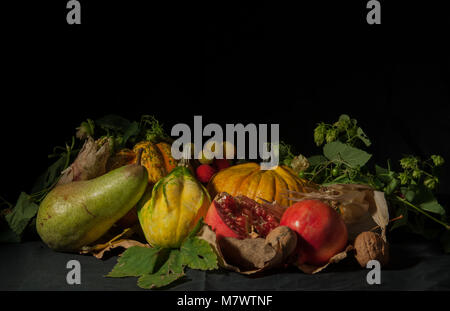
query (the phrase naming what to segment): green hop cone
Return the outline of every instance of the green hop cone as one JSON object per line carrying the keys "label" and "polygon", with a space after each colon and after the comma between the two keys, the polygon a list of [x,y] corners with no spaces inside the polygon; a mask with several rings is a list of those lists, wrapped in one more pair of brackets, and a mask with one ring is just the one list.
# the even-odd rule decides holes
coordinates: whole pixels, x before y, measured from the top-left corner
{"label": "green hop cone", "polygon": [[428,189],[433,190],[435,189],[439,181],[438,178],[434,177],[430,177],[426,179],[425,178],[424,184]]}
{"label": "green hop cone", "polygon": [[336,140],[338,136],[338,130],[334,128],[330,129],[326,132],[326,138],[325,138],[327,143],[328,143],[332,142]]}
{"label": "green hop cone", "polygon": [[324,123],[321,123],[315,128],[314,133],[314,140],[317,146],[319,146],[323,144],[325,137],[326,131],[326,127]]}
{"label": "green hop cone", "polygon": [[419,179],[421,177],[422,173],[420,170],[416,169],[414,171],[413,169],[412,176],[414,179]]}
{"label": "green hop cone", "polygon": [[336,122],[332,125],[339,131],[337,132],[342,133],[346,131],[352,124],[350,123],[352,123],[348,115],[341,115],[339,119],[340,120]]}
{"label": "green hop cone", "polygon": [[442,156],[438,155],[432,155],[431,158],[433,162],[436,167],[442,166],[445,162],[444,158]]}
{"label": "green hop cone", "polygon": [[409,179],[407,174],[404,172],[403,172],[399,174],[398,177],[402,185],[404,185],[408,183],[408,179]]}
{"label": "green hop cone", "polygon": [[417,157],[409,156],[404,158],[403,157],[400,161],[400,164],[403,169],[413,169],[417,168],[418,163],[418,159]]}

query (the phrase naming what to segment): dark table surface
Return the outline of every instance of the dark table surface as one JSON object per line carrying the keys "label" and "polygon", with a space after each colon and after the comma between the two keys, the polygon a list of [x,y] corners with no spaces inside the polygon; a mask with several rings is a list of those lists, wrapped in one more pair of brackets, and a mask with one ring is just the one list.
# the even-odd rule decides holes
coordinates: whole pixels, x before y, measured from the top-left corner
{"label": "dark table surface", "polygon": [[[205,272],[187,269],[185,278],[166,288],[168,290],[191,291],[208,290],[214,291],[241,290],[245,291],[280,290],[328,290],[385,290],[450,290],[450,254],[444,254],[437,243],[427,241],[415,236],[404,238],[391,242],[391,258],[390,267],[381,270],[381,285],[369,285],[366,280],[367,273],[371,270],[359,268],[351,259],[329,267],[325,270],[315,275],[307,275],[294,268],[281,271],[276,271],[262,276],[254,277],[243,276],[236,273],[222,270]],[[131,291],[139,290],[136,278],[110,278],[104,277],[113,267],[117,261],[117,256],[112,256],[102,261],[91,256],[66,253],[60,253],[52,251],[39,241],[32,241],[19,244],[8,244],[0,245],[0,290],[85,290],[108,290]],[[81,265],[81,285],[67,285],[66,276],[69,271],[66,267],[67,261],[77,259]]]}

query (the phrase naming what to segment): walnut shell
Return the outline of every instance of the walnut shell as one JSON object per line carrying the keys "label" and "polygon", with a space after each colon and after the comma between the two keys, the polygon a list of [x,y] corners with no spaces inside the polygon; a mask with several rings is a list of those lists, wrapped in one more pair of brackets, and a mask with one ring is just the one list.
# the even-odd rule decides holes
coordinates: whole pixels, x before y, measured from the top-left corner
{"label": "walnut shell", "polygon": [[379,261],[382,267],[387,265],[389,261],[389,246],[383,239],[380,235],[374,232],[361,232],[356,238],[354,243],[354,247],[356,252],[355,257],[361,266],[365,268],[367,264],[370,260],[375,260]]}

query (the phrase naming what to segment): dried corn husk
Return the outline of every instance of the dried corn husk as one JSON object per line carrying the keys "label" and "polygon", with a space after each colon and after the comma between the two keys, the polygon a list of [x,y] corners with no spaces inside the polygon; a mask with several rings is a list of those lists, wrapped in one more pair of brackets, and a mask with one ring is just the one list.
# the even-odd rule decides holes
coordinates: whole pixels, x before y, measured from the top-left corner
{"label": "dried corn husk", "polygon": [[61,172],[61,176],[57,184],[60,185],[69,183],[73,181],[90,180],[106,173],[106,164],[110,155],[110,143],[106,140],[105,142],[95,141],[92,137],[88,137],[79,153],[73,163],[68,168]]}

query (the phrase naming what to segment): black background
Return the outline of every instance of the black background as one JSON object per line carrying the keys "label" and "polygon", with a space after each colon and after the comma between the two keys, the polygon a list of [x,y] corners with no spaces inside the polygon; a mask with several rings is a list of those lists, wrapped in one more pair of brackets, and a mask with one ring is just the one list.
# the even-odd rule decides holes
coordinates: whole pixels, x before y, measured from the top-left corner
{"label": "black background", "polygon": [[[13,203],[21,191],[29,191],[34,181],[51,163],[47,156],[55,146],[68,142],[81,121],[113,113],[136,120],[143,114],[154,114],[164,125],[168,132],[175,123],[193,123],[193,115],[202,115],[205,123],[279,123],[281,139],[295,146],[297,152],[309,155],[317,153],[312,134],[317,122],[334,122],[343,112],[357,119],[373,142],[370,150],[376,163],[383,165],[388,158],[397,161],[402,155],[411,153],[424,157],[439,153],[448,160],[442,176],[439,196],[447,199],[450,194],[450,113],[450,72],[448,47],[449,11],[443,5],[444,1],[382,1],[382,25],[366,25],[366,1],[299,1],[295,4],[270,1],[144,1],[95,1],[80,0],[82,8],[82,25],[66,25],[66,1],[10,1],[1,5],[1,41],[2,59],[0,88],[2,96],[0,117],[2,181],[0,195]],[[402,303],[411,300],[409,295],[406,299],[393,299]],[[98,276],[96,265],[92,265],[94,276]],[[34,260],[25,252],[23,258]],[[439,264],[434,264],[434,269],[439,273]],[[11,274],[12,280],[23,280]],[[428,257],[444,261],[443,257]]]}
{"label": "black background", "polygon": [[[424,157],[440,153],[450,162],[449,69],[447,42],[448,17],[445,8],[439,2],[382,1],[382,25],[366,24],[366,1],[301,1],[295,5],[270,1],[227,2],[197,1],[143,3],[135,1],[81,1],[82,25],[67,25],[65,1],[23,1],[5,6],[3,14],[2,102],[1,126],[2,140],[1,162],[3,167],[1,195],[13,202],[21,190],[28,191],[35,179],[52,162],[46,158],[55,146],[68,142],[81,121],[113,113],[135,120],[143,114],[153,114],[164,124],[167,131],[178,122],[193,124],[193,115],[202,115],[205,123],[280,123],[280,139],[295,146],[296,151],[308,155],[317,153],[312,134],[317,122],[334,122],[343,112],[357,119],[373,142],[370,148],[376,162],[383,165],[389,157],[395,162],[403,155],[412,153]],[[440,194],[449,193],[449,164],[442,177]]]}

